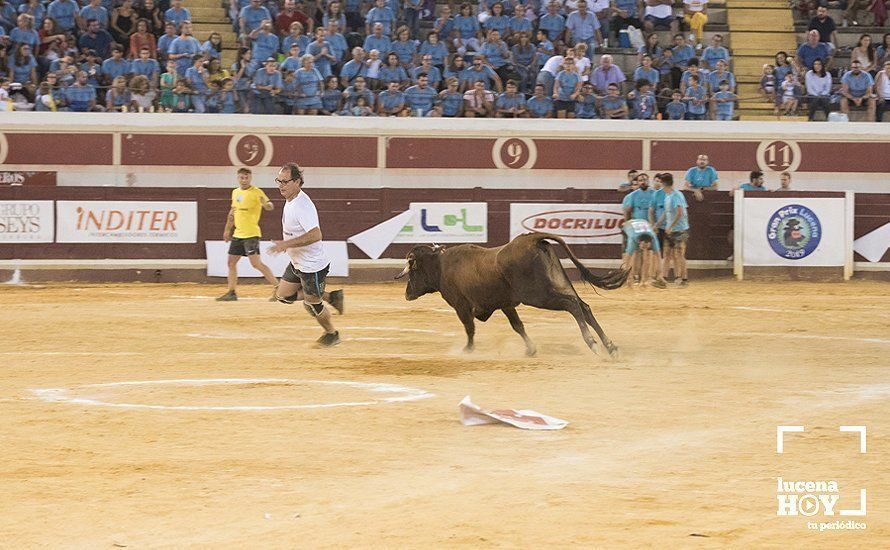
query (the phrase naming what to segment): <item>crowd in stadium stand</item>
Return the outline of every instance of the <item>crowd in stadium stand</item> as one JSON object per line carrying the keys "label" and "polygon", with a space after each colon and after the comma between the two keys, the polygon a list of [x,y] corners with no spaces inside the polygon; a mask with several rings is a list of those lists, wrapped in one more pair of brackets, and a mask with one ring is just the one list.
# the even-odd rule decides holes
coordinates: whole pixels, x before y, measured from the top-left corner
{"label": "crowd in stadium stand", "polygon": [[[730,55],[717,35],[710,44],[703,44],[703,28],[707,20],[707,0],[682,0],[681,9],[668,0],[511,0],[502,3],[479,0],[478,4],[440,5],[435,20],[420,28],[424,0],[375,0],[373,7],[359,0],[305,5],[289,0],[232,0],[230,13],[239,48],[235,64],[222,66],[223,42],[219,32],[199,39],[192,35],[191,15],[180,0],[92,0],[81,6],[74,0],[0,0],[0,107],[13,103],[17,110],[116,111],[329,114],[360,116],[527,117],[538,118],[732,119],[736,98],[736,81],[729,69]],[[627,42],[630,35],[638,45],[639,67],[626,76],[609,55],[596,54],[609,43]],[[660,44],[656,29],[672,31],[672,44]]]}
{"label": "crowd in stadium stand", "polygon": [[883,27],[887,20],[887,4],[882,0],[800,0],[796,5],[796,15],[799,21],[806,26],[806,38],[794,53],[777,52],[774,63],[765,65],[761,86],[763,93],[776,104],[776,114],[794,114],[805,104],[811,121],[819,111],[827,117],[836,109],[847,116],[852,109],[865,111],[866,120],[882,122],[890,95],[890,33],[884,33],[879,42],[867,32],[858,32],[857,46],[845,47],[839,43],[838,29]]}

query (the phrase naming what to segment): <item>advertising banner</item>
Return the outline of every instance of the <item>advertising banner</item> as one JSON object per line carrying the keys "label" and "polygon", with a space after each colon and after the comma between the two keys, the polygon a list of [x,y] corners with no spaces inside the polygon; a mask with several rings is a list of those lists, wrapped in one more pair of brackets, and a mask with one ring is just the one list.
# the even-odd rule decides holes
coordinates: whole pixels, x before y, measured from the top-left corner
{"label": "advertising banner", "polygon": [[609,244],[622,242],[621,234],[624,217],[620,204],[522,203],[510,204],[510,238],[512,239],[521,234],[531,232],[544,232],[563,237],[567,243],[578,244]]}
{"label": "advertising banner", "polygon": [[57,186],[56,172],[11,171],[0,171],[0,186]]}
{"label": "advertising banner", "polygon": [[[213,277],[225,277],[228,273],[227,263],[229,243],[220,240],[218,241],[205,241],[205,247],[207,258],[207,275]],[[344,277],[349,275],[347,245],[345,241],[323,241],[322,243],[327,256],[331,261],[328,275],[334,277]],[[285,253],[273,255],[268,254],[267,250],[272,246],[272,241],[260,241],[260,253],[262,262],[268,266],[276,276],[282,276],[291,258]],[[242,257],[237,264],[238,277],[263,277],[262,273],[253,268],[247,257]]]}
{"label": "advertising banner", "polygon": [[745,266],[844,266],[846,249],[845,220],[845,198],[754,198],[744,197],[744,206],[742,248]]}
{"label": "advertising banner", "polygon": [[410,221],[395,238],[394,243],[484,243],[488,241],[487,228],[487,202],[450,202],[448,203],[410,203],[409,210],[415,214]]}
{"label": "advertising banner", "polygon": [[54,220],[53,201],[43,201],[14,200],[10,201],[0,201],[0,242],[9,243],[53,243],[54,231]]}
{"label": "advertising banner", "polygon": [[57,242],[79,243],[197,243],[197,202],[186,202],[136,201],[57,201]]}

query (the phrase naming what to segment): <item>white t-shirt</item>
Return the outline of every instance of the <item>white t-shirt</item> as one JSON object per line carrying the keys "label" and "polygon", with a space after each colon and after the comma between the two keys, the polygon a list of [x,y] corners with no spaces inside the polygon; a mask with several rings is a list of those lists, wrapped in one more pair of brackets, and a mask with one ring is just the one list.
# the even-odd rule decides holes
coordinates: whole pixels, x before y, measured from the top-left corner
{"label": "white t-shirt", "polygon": [[541,70],[551,73],[555,78],[564,60],[564,56],[558,55],[554,55],[547,60]]}
{"label": "white t-shirt", "polygon": [[583,72],[590,67],[591,63],[590,59],[586,57],[580,57],[576,56],[575,61],[576,66],[579,74],[582,74],[582,81],[585,82],[589,81],[589,75],[583,75]]}
{"label": "white t-shirt", "polygon": [[656,6],[646,6],[645,11],[645,15],[654,17],[662,19],[672,16],[673,13],[672,6],[670,5],[661,4]]}
{"label": "white t-shirt", "polygon": [[[319,227],[317,208],[305,192],[300,191],[298,195],[285,204],[282,215],[283,237],[287,240],[305,235],[312,229]],[[294,268],[303,273],[314,273],[323,269],[330,263],[324,252],[321,240],[309,245],[286,249]]]}
{"label": "white t-shirt", "polygon": [[705,6],[708,2],[708,0],[684,0],[684,3],[690,11],[699,12],[703,10]]}

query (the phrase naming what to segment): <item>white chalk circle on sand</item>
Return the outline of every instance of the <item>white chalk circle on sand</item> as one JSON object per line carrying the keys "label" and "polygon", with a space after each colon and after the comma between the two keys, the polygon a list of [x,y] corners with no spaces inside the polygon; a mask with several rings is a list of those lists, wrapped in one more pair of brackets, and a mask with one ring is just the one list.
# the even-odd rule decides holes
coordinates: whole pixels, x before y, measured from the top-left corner
{"label": "white chalk circle on sand", "polygon": [[[67,388],[47,388],[30,390],[37,398],[45,402],[134,409],[193,411],[266,411],[368,406],[387,403],[406,402],[430,398],[435,395],[420,389],[386,383],[372,383],[349,381],[331,381],[264,378],[220,378],[216,379],[188,379],[133,381],[80,385]],[[122,393],[140,387],[151,389],[167,388],[173,386],[188,388],[203,387],[263,386],[288,388],[299,391],[300,387],[314,389],[309,393],[318,394],[320,388],[328,388],[333,394],[345,390],[351,393],[360,392],[370,394],[368,399],[333,402],[263,405],[159,404],[119,402],[114,399]],[[103,394],[99,398],[96,393]]]}

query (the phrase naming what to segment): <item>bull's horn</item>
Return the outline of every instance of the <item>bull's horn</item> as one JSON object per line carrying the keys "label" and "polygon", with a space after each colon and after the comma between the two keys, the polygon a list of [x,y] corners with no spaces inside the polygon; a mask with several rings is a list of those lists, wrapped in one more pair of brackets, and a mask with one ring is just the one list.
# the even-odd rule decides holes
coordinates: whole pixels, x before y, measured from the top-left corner
{"label": "bull's horn", "polygon": [[408,274],[410,267],[409,265],[406,265],[404,269],[394,278],[396,279],[400,279],[406,275]]}

